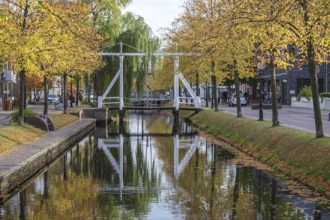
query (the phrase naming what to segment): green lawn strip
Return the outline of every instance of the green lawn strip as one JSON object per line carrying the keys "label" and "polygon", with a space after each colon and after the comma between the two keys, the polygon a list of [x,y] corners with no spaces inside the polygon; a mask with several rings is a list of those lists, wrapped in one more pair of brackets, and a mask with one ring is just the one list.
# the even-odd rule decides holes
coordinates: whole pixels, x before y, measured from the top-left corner
{"label": "green lawn strip", "polygon": [[0,129],[0,155],[4,155],[4,154],[9,152],[14,148],[25,143],[27,143],[36,139],[42,136],[45,132],[34,127],[26,125],[18,126],[20,125],[13,125],[11,126],[6,127]]}
{"label": "green lawn strip", "polygon": [[55,126],[55,130],[60,129],[80,119],[79,118],[79,117],[69,114],[66,114],[62,113],[60,114],[50,115],[50,118],[54,124]]}
{"label": "green lawn strip", "polygon": [[[292,177],[325,192],[330,192],[330,138],[325,138],[317,139],[314,134],[281,126],[273,127],[270,121],[259,121],[247,118],[241,118],[221,112],[217,112],[207,109],[189,117],[193,125],[210,134],[217,138],[226,140],[247,153],[268,164],[276,169],[286,173]],[[188,113],[181,113],[184,114],[192,114]]]}
{"label": "green lawn strip", "polygon": [[[12,125],[0,129],[0,156],[5,154],[11,151],[15,148],[28,142],[33,141],[45,134],[46,132],[29,125]],[[55,115],[51,115],[50,117],[54,124],[56,129],[62,128],[80,119],[75,116],[68,114],[57,114]]]}

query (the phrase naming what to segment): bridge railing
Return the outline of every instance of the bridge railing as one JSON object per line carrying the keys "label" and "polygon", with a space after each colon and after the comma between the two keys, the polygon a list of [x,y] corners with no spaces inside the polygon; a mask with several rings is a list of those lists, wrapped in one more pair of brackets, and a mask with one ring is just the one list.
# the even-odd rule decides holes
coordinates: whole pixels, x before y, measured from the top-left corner
{"label": "bridge railing", "polygon": [[145,98],[141,99],[131,99],[130,102],[129,106],[132,107],[136,107],[140,106],[147,107],[159,107],[164,105],[164,103],[165,103],[172,100],[173,99],[168,99],[150,98]]}
{"label": "bridge railing", "polygon": [[[173,101],[173,99],[166,99],[148,98],[144,98],[140,99],[136,98],[124,98],[124,107],[162,107],[167,103],[171,101]],[[200,97],[197,97],[197,100],[196,98],[187,96],[188,97],[178,97],[178,100],[179,104],[182,104],[198,106],[200,102]],[[103,102],[103,106],[114,108],[119,108],[120,101],[120,97],[106,97]]]}
{"label": "bridge railing", "polygon": [[[179,97],[178,100],[179,98],[179,103],[182,104],[191,104],[196,106],[200,106],[200,97],[193,98],[195,97]],[[196,98],[198,99],[196,101]]]}
{"label": "bridge railing", "polygon": [[118,104],[119,106],[120,97],[105,97],[102,104],[105,105],[111,105]]}
{"label": "bridge railing", "polygon": [[[129,98],[125,98],[124,96],[124,106],[127,107],[140,107],[138,106],[158,107],[162,105],[165,101],[169,101],[166,99],[158,99],[154,98],[150,99],[143,99]],[[103,101],[103,106],[110,107],[117,107],[119,108],[120,101],[120,97],[105,97]]]}
{"label": "bridge railing", "polygon": [[[108,107],[118,107],[119,109],[120,101],[120,97],[105,97],[103,101],[102,105]],[[131,99],[123,97],[125,98],[123,98],[124,100],[124,104],[125,106],[129,105],[130,101],[130,100]]]}

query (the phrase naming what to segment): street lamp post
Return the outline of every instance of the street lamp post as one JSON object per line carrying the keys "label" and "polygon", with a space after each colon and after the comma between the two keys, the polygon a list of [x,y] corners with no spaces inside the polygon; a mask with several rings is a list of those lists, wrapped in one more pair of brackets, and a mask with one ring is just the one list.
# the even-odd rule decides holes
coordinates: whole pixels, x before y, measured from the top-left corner
{"label": "street lamp post", "polygon": [[260,86],[259,91],[260,89],[259,96],[259,120],[262,121],[263,119],[263,113],[262,98],[262,76],[261,78],[262,69],[261,65],[258,64],[259,76],[259,84],[260,84],[259,88]]}

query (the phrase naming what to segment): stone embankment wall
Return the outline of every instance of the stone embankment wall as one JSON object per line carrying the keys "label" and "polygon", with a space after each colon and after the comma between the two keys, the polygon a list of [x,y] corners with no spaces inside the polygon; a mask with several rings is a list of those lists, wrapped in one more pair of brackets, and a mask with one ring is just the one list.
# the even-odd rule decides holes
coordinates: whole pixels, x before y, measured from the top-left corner
{"label": "stone embankment wall", "polygon": [[10,153],[0,160],[0,204],[5,201],[23,185],[29,180],[50,164],[71,146],[76,143],[93,130],[94,130],[97,122],[93,119],[86,119],[74,123],[58,131],[49,132],[44,136],[34,142],[26,144],[17,148],[16,150]]}

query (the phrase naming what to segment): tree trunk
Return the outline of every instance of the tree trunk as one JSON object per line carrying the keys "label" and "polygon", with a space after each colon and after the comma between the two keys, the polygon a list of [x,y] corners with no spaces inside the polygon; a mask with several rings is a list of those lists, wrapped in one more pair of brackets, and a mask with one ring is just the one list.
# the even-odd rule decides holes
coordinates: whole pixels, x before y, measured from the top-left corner
{"label": "tree trunk", "polygon": [[199,75],[197,70],[196,72],[196,96],[200,96],[199,85]]}
{"label": "tree trunk", "polygon": [[95,76],[95,91],[97,96],[102,96],[103,94],[103,80],[101,71],[96,71]]}
{"label": "tree trunk", "polygon": [[67,112],[67,106],[68,108],[67,103],[67,74],[66,72],[63,76],[63,106],[64,114],[68,113]]}
{"label": "tree trunk", "polygon": [[79,88],[80,84],[79,86],[80,81],[80,77],[78,75],[76,82],[76,105],[78,108],[79,100]]}
{"label": "tree trunk", "polygon": [[211,86],[210,84],[211,88],[211,95],[210,99],[211,103],[211,109],[215,108],[214,107],[214,97],[213,90],[214,92],[213,84],[212,80],[213,80],[211,75]]}
{"label": "tree trunk", "polygon": [[212,92],[213,100],[215,112],[218,112],[218,108],[217,97],[217,87],[216,76],[214,75],[212,75]]}
{"label": "tree trunk", "polygon": [[24,109],[28,108],[27,107],[27,87],[26,82],[26,78],[25,76],[24,85]]}
{"label": "tree trunk", "polygon": [[[315,49],[312,36],[310,35],[309,35],[306,43],[307,51],[308,66],[311,83],[312,94],[313,104],[315,123],[316,134],[316,138],[319,138],[324,137],[324,133],[323,128],[321,112],[319,100],[318,83],[317,73],[316,68],[316,60]],[[309,30],[306,31],[312,31],[309,28],[310,17],[308,9],[308,5],[307,0],[303,0],[305,1],[302,1],[302,5],[304,12],[304,16],[305,28]]]}
{"label": "tree trunk", "polygon": [[269,65],[271,74],[271,79],[272,85],[271,83],[272,101],[272,127],[277,126],[281,123],[279,123],[278,112],[277,102],[276,91],[276,71],[274,61],[274,59],[272,58]]}
{"label": "tree trunk", "polygon": [[311,80],[312,97],[313,103],[314,113],[315,123],[316,133],[316,137],[319,138],[324,137],[324,133],[323,129],[322,118],[319,100],[318,81],[317,73],[316,69],[315,52],[314,43],[313,45],[312,39],[309,39],[307,43],[308,49],[308,63],[309,73]]}
{"label": "tree trunk", "polygon": [[70,104],[70,108],[74,107],[73,106],[73,99],[74,101],[73,96],[73,84],[72,79],[73,81],[72,76],[71,74],[70,77],[70,94],[69,98]]}
{"label": "tree trunk", "polygon": [[205,84],[206,86],[205,93],[205,97],[206,107],[208,107],[209,92],[208,89],[208,84],[207,80]]}
{"label": "tree trunk", "polygon": [[[47,116],[48,114],[48,89],[49,91],[48,84],[48,78],[45,74],[44,79],[44,109],[43,114]],[[54,99],[53,100],[54,102]]]}
{"label": "tree trunk", "polygon": [[20,103],[19,107],[18,122],[19,125],[23,125],[24,123],[24,99],[25,95],[24,93],[25,89],[24,89],[26,77],[25,74],[25,68],[23,68],[20,73]]}
{"label": "tree trunk", "polygon": [[87,98],[88,103],[90,103],[90,86],[91,82],[90,84],[90,78],[88,74],[85,74],[85,84],[86,92],[88,97]]}
{"label": "tree trunk", "polygon": [[[32,89],[29,91],[30,95],[29,93],[30,98],[30,102],[32,102],[33,99],[32,94]],[[35,101],[35,100],[34,99],[34,101]]]}
{"label": "tree trunk", "polygon": [[238,166],[236,166],[236,172],[234,184],[233,195],[232,212],[232,219],[235,219],[237,216],[237,211],[239,195],[239,183],[240,167]]}
{"label": "tree trunk", "polygon": [[217,204],[215,200],[216,198],[216,194],[217,194],[215,189],[215,185],[217,185],[215,182],[216,177],[217,159],[219,157],[215,156],[217,155],[217,146],[213,145],[214,150],[213,161],[211,167],[211,177],[210,188],[211,186],[210,195],[210,203],[209,201],[210,207],[210,212],[209,216],[210,216],[212,220],[214,217],[214,209],[217,209],[217,206],[213,204]]}
{"label": "tree trunk", "polygon": [[239,86],[240,86],[239,74],[237,68],[237,62],[235,59],[234,64],[234,76],[235,88],[236,96],[237,112],[237,117],[242,117],[242,113],[240,97],[240,90]]}

